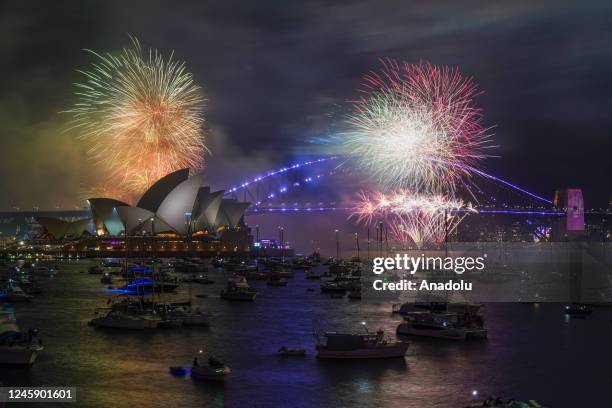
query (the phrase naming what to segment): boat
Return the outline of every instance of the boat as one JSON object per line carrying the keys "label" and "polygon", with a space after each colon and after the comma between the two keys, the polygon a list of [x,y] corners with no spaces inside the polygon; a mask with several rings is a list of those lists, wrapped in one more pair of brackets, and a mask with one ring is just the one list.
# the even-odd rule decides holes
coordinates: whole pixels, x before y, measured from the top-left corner
{"label": "boat", "polygon": [[204,284],[213,284],[216,282],[213,280],[209,279],[208,275],[203,275],[195,276],[197,275],[192,275],[192,277],[184,279],[183,278],[183,282],[193,283]]}
{"label": "boat", "polygon": [[194,359],[194,364],[191,369],[191,377],[195,379],[201,380],[216,381],[224,381],[225,377],[231,373],[231,371],[229,367],[212,355],[208,360],[208,364],[204,365],[199,364],[197,359],[198,358]]}
{"label": "boat", "polygon": [[168,316],[164,316],[160,320],[157,325],[157,328],[178,328],[182,326],[183,324],[182,320],[177,318],[173,318]]}
{"label": "boat", "polygon": [[404,317],[404,322],[397,327],[397,334],[429,337],[459,340],[465,340],[469,338],[487,338],[487,330],[484,326],[484,319],[480,315],[467,312],[463,313],[451,312],[418,311],[407,313]]}
{"label": "boat", "polygon": [[239,276],[232,279],[234,280],[229,280],[226,289],[221,292],[220,297],[226,300],[251,301],[255,299],[257,292],[256,290],[250,288],[245,278]]}
{"label": "boat", "polygon": [[429,297],[426,299],[418,299],[414,302],[396,303],[392,305],[392,313],[395,314],[405,315],[418,310],[427,310],[437,312],[462,312],[477,313],[482,308],[482,304],[477,303],[459,302],[448,302],[447,297]]}
{"label": "boat", "polygon": [[153,282],[152,280],[147,278],[136,280],[118,289],[128,291],[132,291],[136,293],[164,292],[170,292],[176,290],[180,285],[177,283],[165,281],[157,281]]}
{"label": "boat", "polygon": [[308,271],[305,277],[306,279],[315,280],[321,279],[321,276],[314,271],[310,270],[311,271]]}
{"label": "boat", "polygon": [[225,262],[223,258],[219,257],[215,257],[211,262],[211,264],[215,267],[219,267],[217,268],[223,267]]}
{"label": "boat", "polygon": [[348,291],[347,290],[346,286],[340,283],[333,281],[329,281],[324,283],[320,285],[321,291],[321,293],[344,294]]}
{"label": "boat", "polygon": [[118,310],[111,310],[103,316],[92,319],[89,324],[96,327],[100,327],[122,329],[142,330],[145,329],[156,329],[161,320],[160,318],[155,316],[142,314],[133,314]]}
{"label": "boat", "polygon": [[573,304],[571,305],[566,305],[564,309],[564,313],[567,315],[578,317],[585,317],[592,314],[592,309],[585,305],[581,305]]}
{"label": "boat", "polygon": [[384,339],[384,333],[381,329],[374,333],[345,333],[329,332],[323,333],[326,341],[322,344],[317,336],[317,358],[330,359],[369,359],[392,358],[402,358],[405,356],[409,343],[404,341],[392,341]]}
{"label": "boat", "polygon": [[22,333],[17,324],[14,313],[6,311],[0,311],[0,364],[15,365],[30,365],[34,363],[38,355],[43,349],[42,342],[38,336],[38,331],[33,329],[29,330],[28,333]]}
{"label": "boat", "polygon": [[525,402],[512,399],[509,399],[505,401],[500,397],[494,398],[490,397],[481,402],[474,404],[467,405],[465,408],[489,407],[498,408],[546,408],[534,400],[530,400]]}
{"label": "boat", "polygon": [[287,348],[286,346],[282,346],[278,351],[277,354],[281,356],[304,356],[307,354],[306,353],[305,349],[295,349]]}

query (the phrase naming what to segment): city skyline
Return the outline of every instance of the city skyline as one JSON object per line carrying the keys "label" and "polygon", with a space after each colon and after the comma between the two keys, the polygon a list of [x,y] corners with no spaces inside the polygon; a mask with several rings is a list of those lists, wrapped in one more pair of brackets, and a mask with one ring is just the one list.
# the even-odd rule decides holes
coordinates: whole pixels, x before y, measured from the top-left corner
{"label": "city skyline", "polygon": [[[72,84],[80,79],[76,69],[86,69],[93,60],[83,49],[117,52],[129,43],[129,33],[138,36],[145,47],[153,47],[184,61],[207,96],[205,130],[212,153],[206,172],[224,188],[253,174],[291,162],[301,152],[322,150],[311,140],[332,135],[344,127],[345,101],[355,96],[362,75],[377,67],[378,58],[387,56],[416,63],[426,61],[460,68],[466,76],[472,76],[484,93],[476,99],[483,109],[485,125],[494,127],[495,157],[482,162],[486,170],[549,198],[560,187],[582,187],[587,207],[606,207],[610,196],[606,176],[612,169],[608,157],[612,142],[606,135],[611,124],[612,100],[605,89],[612,89],[607,73],[612,54],[601,40],[612,31],[601,17],[610,6],[604,3],[583,10],[575,4],[556,9],[553,2],[536,6],[525,3],[502,6],[489,5],[404,7],[394,19],[393,7],[377,9],[365,2],[320,3],[315,6],[226,4],[194,5],[169,17],[154,6],[144,8],[136,2],[124,8],[113,2],[73,9],[70,5],[10,6],[2,15],[5,92],[0,104],[3,115],[1,136],[5,144],[0,190],[8,192],[0,201],[0,208],[10,210],[14,207],[71,208],[81,203],[86,188],[101,176],[85,158],[84,149],[66,129],[69,118],[58,113],[75,103]],[[365,19],[366,14],[381,17]]]}

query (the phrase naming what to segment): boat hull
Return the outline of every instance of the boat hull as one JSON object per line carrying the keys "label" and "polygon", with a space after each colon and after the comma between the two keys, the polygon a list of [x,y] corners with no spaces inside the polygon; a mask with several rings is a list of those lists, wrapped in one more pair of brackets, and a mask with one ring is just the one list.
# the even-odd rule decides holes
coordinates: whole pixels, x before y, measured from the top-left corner
{"label": "boat hull", "polygon": [[102,318],[97,318],[90,321],[91,326],[99,327],[121,329],[138,330],[149,329],[153,329],[158,327],[158,321],[154,320],[144,319],[124,319]]}

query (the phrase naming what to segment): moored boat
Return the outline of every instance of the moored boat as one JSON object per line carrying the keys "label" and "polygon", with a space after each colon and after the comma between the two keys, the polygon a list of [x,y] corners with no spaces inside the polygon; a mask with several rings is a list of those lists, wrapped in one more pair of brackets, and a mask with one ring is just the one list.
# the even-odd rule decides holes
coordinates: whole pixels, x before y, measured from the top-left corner
{"label": "moored boat", "polygon": [[564,313],[567,315],[579,317],[585,317],[592,314],[592,309],[585,305],[571,304],[573,305],[567,305],[564,309]]}
{"label": "moored boat", "polygon": [[96,327],[137,330],[149,329],[153,329],[157,328],[162,319],[156,316],[140,314],[132,314],[117,310],[111,310],[103,316],[97,317],[91,320],[89,324]]}
{"label": "moored boat", "polygon": [[15,365],[30,365],[34,363],[39,353],[44,349],[37,330],[30,330],[26,333],[21,332],[18,326],[13,313],[2,311],[0,314],[0,364]]}
{"label": "moored boat", "polygon": [[324,283],[320,285],[321,291],[321,293],[344,294],[347,292],[347,288],[344,284],[337,282],[333,281],[329,281]]}
{"label": "moored boat", "polygon": [[444,312],[440,313],[431,311],[416,311],[408,313],[404,316],[404,322],[397,327],[397,334],[406,335],[440,338],[458,340],[465,340],[469,338],[487,338],[487,330],[484,325],[484,319],[479,315],[470,313]]}
{"label": "moored boat", "polygon": [[221,292],[220,297],[226,300],[251,301],[255,299],[257,292],[256,290],[250,288],[245,278],[239,276],[230,281],[229,279],[226,289]]}
{"label": "moored boat", "polygon": [[200,380],[217,381],[224,381],[225,377],[231,373],[231,371],[229,367],[212,355],[208,360],[208,363],[204,365],[200,365],[197,358],[194,360],[194,364],[191,369],[191,374],[192,378]]}
{"label": "moored boat", "polygon": [[336,359],[368,359],[391,358],[403,358],[410,343],[402,341],[393,341],[384,339],[384,331],[380,330],[375,333],[345,333],[327,332],[324,334],[326,342],[317,344],[316,348],[317,352],[317,358]]}

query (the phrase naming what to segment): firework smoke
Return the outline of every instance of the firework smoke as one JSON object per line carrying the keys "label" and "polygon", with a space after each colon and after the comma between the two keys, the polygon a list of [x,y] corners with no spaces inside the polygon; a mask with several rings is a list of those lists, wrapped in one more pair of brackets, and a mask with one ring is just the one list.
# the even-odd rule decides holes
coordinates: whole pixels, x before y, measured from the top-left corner
{"label": "firework smoke", "polygon": [[445,67],[437,67],[427,63],[416,65],[406,63],[400,64],[393,60],[382,60],[382,70],[364,76],[361,92],[364,96],[352,102],[354,110],[347,120],[351,130],[344,134],[344,147],[349,156],[355,160],[361,169],[375,178],[385,190],[407,189],[435,194],[453,194],[457,183],[481,159],[487,156],[485,152],[490,146],[490,136],[482,124],[482,111],[474,105],[473,98],[479,94],[476,86],[471,78],[463,78],[458,70]]}
{"label": "firework smoke", "polygon": [[191,74],[185,71],[184,62],[174,61],[171,54],[167,60],[156,50],[143,51],[137,39],[133,38],[133,47],[124,49],[119,55],[101,54],[88,50],[97,60],[89,71],[80,71],[85,77],[84,83],[76,84],[77,104],[69,111],[73,116],[73,127],[79,131],[79,137],[90,144],[89,155],[105,169],[107,183],[129,195],[141,193],[161,177],[175,170],[188,167],[195,171],[201,170],[204,164],[204,156],[207,151],[202,132],[204,99],[200,89],[194,82]]}

